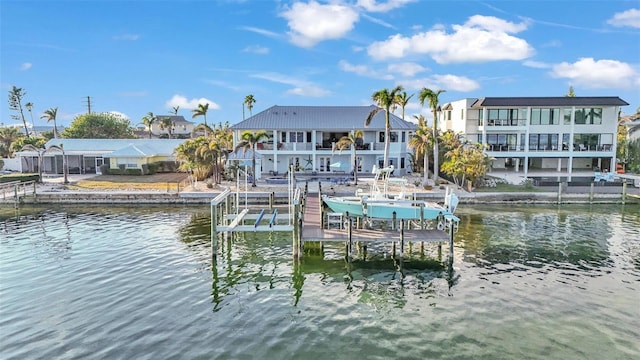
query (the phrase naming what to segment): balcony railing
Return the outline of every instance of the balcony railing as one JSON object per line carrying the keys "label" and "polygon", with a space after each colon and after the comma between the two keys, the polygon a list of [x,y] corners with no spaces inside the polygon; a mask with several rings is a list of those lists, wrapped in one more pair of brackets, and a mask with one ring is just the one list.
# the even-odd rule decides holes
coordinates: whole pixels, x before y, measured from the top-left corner
{"label": "balcony railing", "polygon": [[526,119],[520,119],[516,120],[514,119],[510,120],[504,119],[489,119],[487,122],[486,126],[496,127],[500,127],[511,126],[509,127],[518,126],[526,126]]}
{"label": "balcony railing", "polygon": [[[581,151],[610,152],[613,148],[612,144],[589,145],[579,144],[574,144],[573,151],[577,152]],[[498,152],[503,152],[524,151],[524,146],[520,145],[518,146],[514,145],[496,144],[487,144],[487,151]],[[528,151],[545,152],[561,151],[568,152],[569,150],[568,146],[563,146],[560,148],[554,145],[540,145],[538,146],[529,146]]]}

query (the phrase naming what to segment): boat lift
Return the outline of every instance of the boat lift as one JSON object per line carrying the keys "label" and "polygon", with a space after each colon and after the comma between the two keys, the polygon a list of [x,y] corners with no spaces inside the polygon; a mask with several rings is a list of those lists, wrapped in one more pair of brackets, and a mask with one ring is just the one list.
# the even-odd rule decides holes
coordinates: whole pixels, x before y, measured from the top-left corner
{"label": "boat lift", "polygon": [[[218,238],[220,234],[229,236],[235,232],[295,232],[295,224],[299,213],[300,199],[300,189],[294,189],[293,173],[289,171],[288,182],[288,213],[283,214],[278,212],[278,209],[274,208],[269,217],[265,218],[268,210],[262,209],[257,213],[251,213],[248,202],[248,190],[249,184],[247,172],[238,168],[236,187],[236,191],[232,192],[230,189],[226,189],[211,201],[211,237],[212,255],[214,262],[217,256]],[[241,209],[241,200],[240,181],[241,175],[244,175],[244,208]]]}

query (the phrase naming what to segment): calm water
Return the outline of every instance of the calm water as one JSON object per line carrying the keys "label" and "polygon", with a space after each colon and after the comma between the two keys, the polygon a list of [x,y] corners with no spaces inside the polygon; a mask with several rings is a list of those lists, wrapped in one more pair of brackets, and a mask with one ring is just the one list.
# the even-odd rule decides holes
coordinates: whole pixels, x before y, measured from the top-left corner
{"label": "calm water", "polygon": [[342,245],[326,246],[323,259],[318,253],[305,256],[300,264],[292,262],[290,234],[249,233],[222,244],[217,268],[210,267],[208,207],[168,208],[161,207],[22,209],[18,215],[11,209],[0,209],[0,358],[5,359],[214,359],[639,359],[640,350],[640,208],[615,206],[569,207],[460,206],[459,213],[462,220],[456,239],[454,268],[433,259],[436,250],[428,245],[423,256],[416,245],[402,263],[390,257],[388,245],[370,249],[365,261],[344,262]]}

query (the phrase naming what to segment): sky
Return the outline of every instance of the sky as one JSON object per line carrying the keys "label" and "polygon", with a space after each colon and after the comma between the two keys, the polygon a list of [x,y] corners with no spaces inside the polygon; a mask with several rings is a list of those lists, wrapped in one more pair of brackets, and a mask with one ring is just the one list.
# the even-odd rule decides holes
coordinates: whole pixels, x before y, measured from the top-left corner
{"label": "sky", "polygon": [[420,113],[430,118],[429,110],[420,106],[416,95],[423,87],[446,90],[440,96],[440,103],[468,98],[511,96],[564,96],[572,85],[577,96],[618,96],[630,104],[621,110],[630,115],[640,107],[640,0],[567,1],[456,1],[396,0],[274,1],[262,0],[230,1],[96,1],[84,0],[50,1],[0,0],[0,86],[6,95],[0,106],[0,123],[21,125],[10,117],[8,91],[15,85],[27,92],[23,102],[33,102],[32,114],[26,113],[27,121],[47,125],[40,117],[46,109],[58,107],[58,124],[68,125],[76,116],[86,113],[88,96],[93,112],[120,112],[136,126],[148,112],[165,116],[174,106],[179,106],[178,114],[199,124],[203,118],[192,119],[192,110],[200,103],[209,103],[208,124],[243,121],[243,101],[249,93],[255,97],[253,114],[275,105],[342,106],[372,105],[371,95],[378,90],[402,85],[408,94],[416,94],[406,108],[407,120]]}

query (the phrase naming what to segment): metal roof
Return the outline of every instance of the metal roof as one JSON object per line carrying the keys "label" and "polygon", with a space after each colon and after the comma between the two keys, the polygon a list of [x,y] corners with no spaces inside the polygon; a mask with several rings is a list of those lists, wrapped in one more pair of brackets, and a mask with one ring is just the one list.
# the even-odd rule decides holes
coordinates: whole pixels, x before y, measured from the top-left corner
{"label": "metal roof", "polygon": [[[44,146],[48,148],[53,145],[62,145],[66,154],[92,154],[101,153],[105,155],[109,155],[119,151],[123,154],[127,153],[131,156],[138,156],[171,155],[176,147],[183,143],[186,139],[51,139]],[[126,157],[128,155],[118,155]],[[137,147],[138,151],[133,150]]]}
{"label": "metal roof", "polygon": [[[372,120],[369,127],[365,127],[364,122],[370,112],[376,109],[376,105],[364,106],[279,106],[275,105],[242,121],[230,127],[234,130],[329,130],[333,131],[340,130],[349,131],[355,129],[385,130],[385,111],[380,111]],[[415,124],[404,120],[390,113],[390,120],[391,128],[396,130],[417,128]]]}
{"label": "metal roof", "polygon": [[576,106],[625,106],[630,104],[618,97],[570,97],[565,96],[561,97],[487,97],[478,99],[471,107],[476,108],[495,106],[499,106],[503,107],[514,106],[520,107],[525,106],[559,106],[563,107]]}

